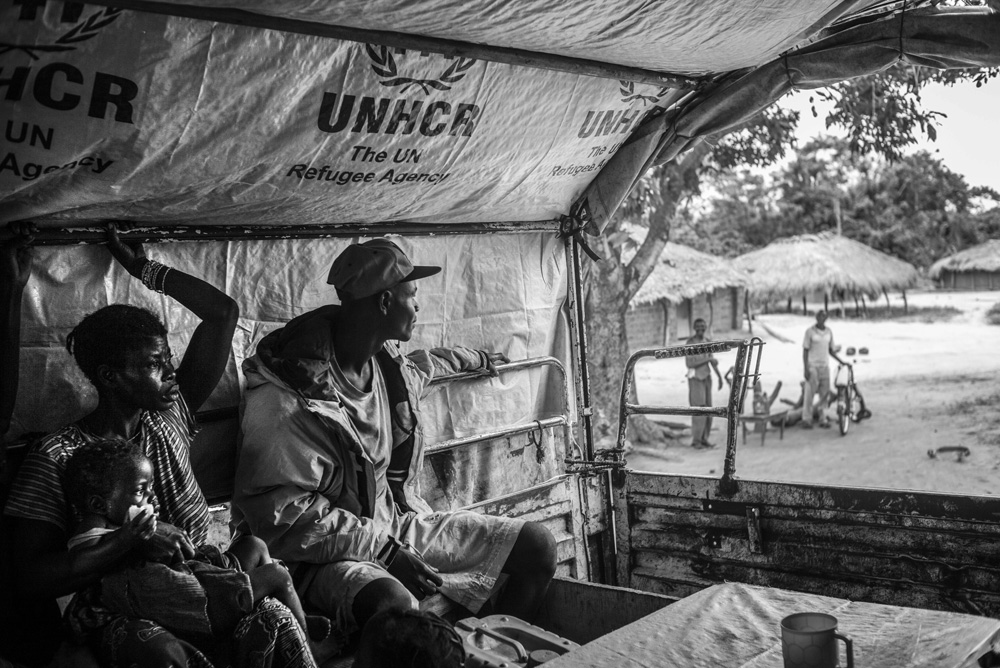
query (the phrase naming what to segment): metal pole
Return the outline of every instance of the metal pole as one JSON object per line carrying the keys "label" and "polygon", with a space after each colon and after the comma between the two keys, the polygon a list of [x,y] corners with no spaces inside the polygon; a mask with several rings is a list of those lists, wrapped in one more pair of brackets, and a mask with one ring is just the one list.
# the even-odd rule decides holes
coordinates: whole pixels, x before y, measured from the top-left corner
{"label": "metal pole", "polygon": [[595,449],[593,437],[593,410],[591,402],[588,359],[587,354],[587,338],[585,324],[585,313],[583,291],[582,267],[580,261],[579,244],[574,237],[570,242],[572,266],[573,284],[575,307],[577,342],[579,364],[581,416],[583,420],[585,451],[586,459],[594,459]]}
{"label": "metal pole", "polygon": [[297,238],[302,239],[338,238],[361,236],[417,236],[460,235],[494,233],[513,233],[543,231],[557,232],[559,228],[556,221],[480,223],[428,224],[406,223],[354,223],[323,225],[260,226],[250,227],[223,225],[184,225],[144,227],[142,221],[103,219],[83,221],[79,224],[89,227],[65,228],[41,228],[35,233],[33,244],[42,246],[88,244],[102,244],[107,242],[106,226],[127,224],[133,228],[119,233],[123,240],[144,243],[191,241],[263,240]]}
{"label": "metal pole", "polygon": [[535,431],[541,432],[545,429],[562,426],[568,428],[568,419],[562,415],[535,421],[529,424],[521,425],[446,441],[426,447],[427,456],[442,452],[457,449],[461,447],[490,440],[502,438]]}

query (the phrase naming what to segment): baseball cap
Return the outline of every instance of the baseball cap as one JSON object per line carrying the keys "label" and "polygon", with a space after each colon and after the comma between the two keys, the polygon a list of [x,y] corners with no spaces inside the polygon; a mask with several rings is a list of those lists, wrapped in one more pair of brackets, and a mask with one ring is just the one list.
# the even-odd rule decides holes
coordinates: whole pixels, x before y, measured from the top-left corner
{"label": "baseball cap", "polygon": [[333,285],[341,292],[355,299],[363,298],[392,287],[402,282],[407,282],[434,275],[441,271],[441,266],[415,266],[398,246],[387,239],[380,238],[349,246],[334,260],[326,283]]}

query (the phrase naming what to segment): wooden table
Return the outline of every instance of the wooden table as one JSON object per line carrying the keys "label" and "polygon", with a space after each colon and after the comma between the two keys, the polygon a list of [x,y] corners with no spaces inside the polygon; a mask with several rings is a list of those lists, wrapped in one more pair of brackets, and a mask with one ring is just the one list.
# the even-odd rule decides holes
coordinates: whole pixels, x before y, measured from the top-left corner
{"label": "wooden table", "polygon": [[787,420],[788,410],[784,410],[764,415],[744,415],[738,416],[738,421],[742,425],[743,443],[746,444],[747,438],[747,427],[748,423],[754,424],[754,431],[761,431],[761,445],[764,446],[766,434],[772,420],[778,420],[779,434],[779,440],[783,440],[783,435]]}
{"label": "wooden table", "polygon": [[825,612],[839,618],[839,632],[853,638],[855,666],[867,668],[976,668],[978,658],[1000,643],[1000,620],[963,614],[849,601],[844,599],[734,583],[727,583],[709,587],[545,664],[546,668],[716,668],[782,668],[779,621],[790,613],[810,611]]}

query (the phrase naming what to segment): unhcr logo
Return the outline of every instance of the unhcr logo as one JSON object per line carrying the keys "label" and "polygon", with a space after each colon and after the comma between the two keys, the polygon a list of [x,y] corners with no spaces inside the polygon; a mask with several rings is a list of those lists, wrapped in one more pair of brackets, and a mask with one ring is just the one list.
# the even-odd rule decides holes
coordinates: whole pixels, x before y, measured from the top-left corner
{"label": "unhcr logo", "polygon": [[[445,91],[450,90],[452,84],[457,82],[464,78],[467,72],[477,61],[469,58],[455,58],[447,57],[453,62],[434,79],[423,78],[419,79],[399,75],[398,68],[393,52],[389,47],[370,44],[366,44],[366,51],[372,62],[371,66],[374,72],[382,78],[381,85],[391,87],[402,86],[400,94],[414,86],[420,87],[425,95],[430,94],[430,88]],[[398,48],[397,53],[403,54],[407,51]],[[426,58],[429,54],[421,52],[420,56]]]}
{"label": "unhcr logo", "polygon": [[[582,138],[611,136],[630,133],[634,128],[646,121],[663,113],[664,109],[658,106],[654,106],[648,109],[635,108],[621,109],[588,110],[586,115],[578,131],[578,137]],[[645,95],[636,92],[634,82],[619,80],[621,103],[631,105],[635,101],[641,101],[644,105],[651,104],[655,105],[671,90],[667,87],[661,87],[655,95]]]}
{"label": "unhcr logo", "polygon": [[[18,65],[12,68],[0,64],[0,97],[9,102],[18,102],[29,95],[41,106],[60,112],[73,111],[80,107],[85,108],[89,117],[103,119],[112,113],[116,122],[133,124],[133,103],[139,92],[137,84],[130,79],[101,71],[90,73],[69,62],[50,62],[40,66],[38,62],[45,56],[53,54],[63,55],[76,50],[81,43],[91,40],[119,18],[123,9],[105,8],[84,17],[84,5],[76,3],[66,3],[62,5],[59,23],[69,25],[53,41],[44,42],[39,39],[26,43],[0,42],[0,56],[22,53],[30,57],[31,65]],[[18,21],[37,21],[46,4],[43,0],[25,1],[20,3]],[[43,131],[35,126],[32,130],[32,145],[36,136]],[[13,141],[11,124],[8,120],[7,140]],[[50,148],[52,130],[48,129],[46,149]]]}
{"label": "unhcr logo", "polygon": [[[105,8],[80,20],[84,8],[83,4],[68,2],[63,5],[60,22],[73,25],[56,38],[52,43],[42,44],[33,43],[23,44],[0,42],[0,56],[12,52],[23,52],[33,60],[38,60],[42,53],[63,53],[77,49],[77,45],[93,38],[105,27],[114,22],[124,10],[115,8]],[[44,8],[46,1],[40,0],[33,2],[15,2],[16,5],[21,5],[18,21],[34,21],[37,17],[38,10]]]}
{"label": "unhcr logo", "polygon": [[[416,100],[400,97],[380,97],[324,91],[317,123],[319,130],[328,133],[349,132],[363,134],[410,135],[416,133],[429,137],[442,136],[472,136],[482,111],[477,104],[439,100]],[[453,85],[465,77],[477,60],[468,58],[445,58],[449,62],[432,78],[412,76],[404,71],[400,63],[408,53],[404,50],[367,43],[366,52],[372,71],[379,77],[381,85],[401,94],[417,88],[426,96],[435,91],[450,91]],[[419,53],[420,59],[427,59],[431,54]],[[425,71],[427,60],[419,63]]]}

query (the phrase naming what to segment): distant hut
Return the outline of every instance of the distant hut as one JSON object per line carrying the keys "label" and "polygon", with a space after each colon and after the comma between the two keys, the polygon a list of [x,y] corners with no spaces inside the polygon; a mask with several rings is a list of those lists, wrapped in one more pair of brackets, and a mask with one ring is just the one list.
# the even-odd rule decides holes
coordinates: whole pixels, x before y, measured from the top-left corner
{"label": "distant hut", "polygon": [[695,319],[704,318],[714,333],[741,328],[741,306],[748,277],[744,272],[734,269],[732,262],[668,241],[655,268],[632,300],[625,320],[630,348],[658,347],[687,338],[693,334],[692,326]]}
{"label": "distant hut", "polygon": [[942,288],[965,290],[1000,290],[1000,240],[992,240],[959,252],[935,262],[930,268],[929,275]]}
{"label": "distant hut", "polygon": [[821,294],[827,307],[828,298],[861,297],[863,303],[865,295],[874,298],[891,290],[905,291],[916,285],[919,279],[918,270],[911,264],[876,250],[862,243],[828,232],[778,239],[765,247],[738,257],[734,260],[735,266],[747,272],[750,278],[749,289],[753,300],[764,303],[802,297],[804,310],[806,295]]}

